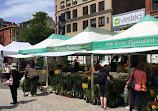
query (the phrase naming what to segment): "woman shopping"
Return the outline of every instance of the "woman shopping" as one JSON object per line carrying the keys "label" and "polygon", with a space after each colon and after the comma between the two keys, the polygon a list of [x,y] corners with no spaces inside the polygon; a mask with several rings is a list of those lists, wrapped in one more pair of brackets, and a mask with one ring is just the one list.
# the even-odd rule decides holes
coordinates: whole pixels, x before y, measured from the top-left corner
{"label": "woman shopping", "polygon": [[137,94],[138,106],[138,111],[142,111],[142,94],[143,90],[145,93],[147,89],[146,88],[145,83],[147,82],[146,77],[146,71],[145,73],[143,69],[145,68],[145,67],[143,63],[139,63],[137,66],[137,69],[134,71],[132,73],[129,79],[126,83],[125,89],[126,88],[129,86],[132,86],[131,90],[132,94],[130,105],[130,111],[132,111],[134,104],[136,96]]}
{"label": "woman shopping", "polygon": [[31,61],[30,66],[27,66],[25,70],[25,75],[29,77],[30,81],[30,88],[31,94],[27,96],[35,96],[37,91],[37,84],[39,79],[39,75],[36,70],[35,68],[35,64],[32,62]]}

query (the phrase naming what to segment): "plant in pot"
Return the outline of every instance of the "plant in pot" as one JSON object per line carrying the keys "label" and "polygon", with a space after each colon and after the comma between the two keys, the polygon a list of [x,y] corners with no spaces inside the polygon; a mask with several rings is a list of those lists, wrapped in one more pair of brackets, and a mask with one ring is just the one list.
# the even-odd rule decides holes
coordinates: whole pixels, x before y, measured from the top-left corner
{"label": "plant in pot", "polygon": [[85,96],[87,104],[88,103],[90,103],[91,99],[90,101],[91,97],[91,90],[86,90]]}
{"label": "plant in pot", "polygon": [[66,97],[70,97],[70,91],[67,91],[66,96]]}

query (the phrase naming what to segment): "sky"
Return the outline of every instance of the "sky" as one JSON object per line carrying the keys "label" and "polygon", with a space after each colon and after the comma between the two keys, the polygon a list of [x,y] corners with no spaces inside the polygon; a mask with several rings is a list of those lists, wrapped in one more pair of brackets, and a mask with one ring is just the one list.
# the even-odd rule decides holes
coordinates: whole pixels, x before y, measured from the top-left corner
{"label": "sky", "polygon": [[20,23],[21,22],[30,20],[32,18],[32,14],[36,14],[35,13],[40,11],[48,13],[48,15],[54,19],[55,13],[55,4],[54,0],[0,0],[0,18],[3,18],[4,21],[12,22],[16,23]]}

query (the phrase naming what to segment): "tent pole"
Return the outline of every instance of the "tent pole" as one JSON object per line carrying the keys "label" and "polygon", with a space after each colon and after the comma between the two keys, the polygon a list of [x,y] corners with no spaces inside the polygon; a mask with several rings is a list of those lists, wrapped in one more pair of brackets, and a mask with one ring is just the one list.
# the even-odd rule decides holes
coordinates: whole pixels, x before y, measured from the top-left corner
{"label": "tent pole", "polygon": [[152,65],[152,52],[151,50],[150,57],[150,62]]}
{"label": "tent pole", "polygon": [[48,57],[47,56],[45,57],[46,61],[46,66],[47,64],[46,69],[46,86],[48,86]]}
{"label": "tent pole", "polygon": [[94,87],[93,89],[94,85],[94,78],[93,74],[94,76],[93,71],[93,59],[94,55],[92,53],[91,56],[91,92],[92,98],[90,99],[94,100]]}
{"label": "tent pole", "polygon": [[130,72],[131,70],[131,62],[130,57],[131,59],[131,54],[128,54],[128,68]]}
{"label": "tent pole", "polygon": [[17,57],[18,61],[18,71],[20,71],[20,59],[18,58]]}

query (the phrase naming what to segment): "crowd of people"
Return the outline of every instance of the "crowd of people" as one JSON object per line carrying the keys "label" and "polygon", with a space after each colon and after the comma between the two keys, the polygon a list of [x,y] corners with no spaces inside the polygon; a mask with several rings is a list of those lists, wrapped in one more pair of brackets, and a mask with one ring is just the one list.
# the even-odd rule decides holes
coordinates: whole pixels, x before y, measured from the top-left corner
{"label": "crowd of people", "polygon": [[[126,88],[128,88],[129,92],[128,102],[128,106],[124,108],[131,110],[130,111],[134,108],[134,105],[136,97],[137,97],[137,106],[138,111],[142,111],[142,93],[145,92],[146,88],[146,86],[141,86],[147,82],[146,76],[146,72],[144,70],[145,65],[141,63],[137,65],[137,66],[133,71],[129,79],[126,83],[125,89]],[[109,71],[110,71],[109,65],[100,65],[100,62],[99,59],[95,65],[95,70],[99,70],[99,73],[97,79],[99,87],[101,106],[103,108],[106,110],[106,109],[110,109],[107,104],[107,101],[110,100],[110,84],[114,82],[110,79]],[[37,90],[37,85],[39,78],[39,76],[35,68],[35,63],[36,62],[32,61],[28,63],[27,66],[24,63],[25,69],[25,78],[29,78],[30,84],[30,94],[27,96],[36,96]],[[10,104],[16,104],[18,103],[17,98],[17,89],[19,86],[19,81],[21,78],[20,74],[19,73],[16,68],[13,68],[11,71],[10,75],[12,76],[13,82],[12,84],[9,84],[13,100],[14,101]],[[78,64],[77,59],[75,59],[73,65],[73,71],[74,73],[78,72],[79,62]],[[134,83],[132,87],[130,86],[131,82],[135,82]],[[10,79],[9,77],[8,80]],[[115,65],[111,65],[113,66]],[[114,67],[110,67],[112,68]]]}
{"label": "crowd of people", "polygon": [[[142,93],[147,91],[147,88],[145,84],[147,83],[146,72],[144,71],[145,65],[143,63],[139,63],[135,69],[133,71],[130,76],[130,77],[126,83],[125,89],[126,88],[128,88],[129,93],[128,100],[128,106],[124,107],[127,109],[131,111],[132,111],[134,107],[136,110],[136,106],[137,106],[138,111],[142,111]],[[101,107],[105,109],[110,109],[110,107],[107,107],[107,99],[111,100],[110,99],[109,93],[110,89],[109,84],[112,83],[114,83],[110,80],[109,73],[109,67],[111,66],[107,65],[102,66],[104,67],[99,66],[100,68],[99,75],[98,73],[97,79],[100,89],[100,95]],[[135,108],[134,105],[135,101],[138,105],[135,105]],[[97,67],[98,69],[98,65],[96,65]],[[133,83],[131,83],[132,81]],[[132,84],[132,86],[130,85]]]}

